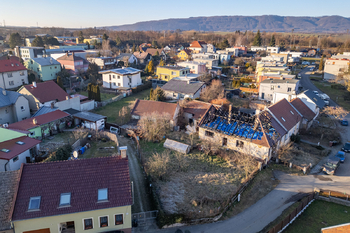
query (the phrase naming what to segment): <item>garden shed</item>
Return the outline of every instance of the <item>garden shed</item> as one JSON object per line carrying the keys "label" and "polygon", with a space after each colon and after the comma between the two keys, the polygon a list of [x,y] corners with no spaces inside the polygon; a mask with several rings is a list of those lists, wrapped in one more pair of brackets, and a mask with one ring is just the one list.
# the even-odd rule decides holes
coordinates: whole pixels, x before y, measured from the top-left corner
{"label": "garden shed", "polygon": [[163,146],[168,149],[174,150],[179,152],[182,153],[186,154],[189,153],[190,149],[191,149],[189,145],[175,141],[170,139],[166,139],[166,141],[165,141]]}

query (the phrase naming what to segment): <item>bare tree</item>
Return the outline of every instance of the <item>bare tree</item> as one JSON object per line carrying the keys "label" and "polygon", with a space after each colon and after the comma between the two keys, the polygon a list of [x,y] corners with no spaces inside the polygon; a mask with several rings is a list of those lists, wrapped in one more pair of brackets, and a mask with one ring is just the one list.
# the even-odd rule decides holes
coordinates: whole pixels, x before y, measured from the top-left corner
{"label": "bare tree", "polygon": [[138,128],[142,137],[144,137],[146,140],[151,141],[159,140],[170,131],[171,125],[171,118],[169,114],[167,113],[160,114],[157,112],[153,112],[153,113],[142,116],[140,120],[138,122]]}
{"label": "bare tree", "polygon": [[103,40],[102,44],[102,48],[100,52],[101,55],[105,57],[111,56],[111,49],[110,45],[109,40]]}
{"label": "bare tree", "polygon": [[332,106],[328,106],[323,109],[323,113],[324,113],[333,117],[333,119],[335,119],[339,120],[343,118],[350,113],[343,108],[339,106],[334,107]]}
{"label": "bare tree", "polygon": [[222,99],[224,96],[224,88],[220,80],[213,80],[210,86],[206,87],[206,88],[201,94],[201,99],[204,101],[209,102],[214,99]]}
{"label": "bare tree", "polygon": [[156,177],[161,180],[164,180],[165,177],[169,169],[168,170],[170,158],[170,154],[169,150],[166,150],[162,153],[157,153],[153,154],[146,164],[149,173],[153,175],[152,176]]}

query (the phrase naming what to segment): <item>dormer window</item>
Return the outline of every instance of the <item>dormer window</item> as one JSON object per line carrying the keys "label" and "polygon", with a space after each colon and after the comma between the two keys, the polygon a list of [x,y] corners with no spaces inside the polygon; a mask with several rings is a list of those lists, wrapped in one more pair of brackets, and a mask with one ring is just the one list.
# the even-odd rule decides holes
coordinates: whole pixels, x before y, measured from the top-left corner
{"label": "dormer window", "polygon": [[60,197],[60,206],[70,205],[71,193],[62,193]]}
{"label": "dormer window", "polygon": [[294,115],[293,111],[290,111],[292,115]]}
{"label": "dormer window", "polygon": [[1,150],[1,151],[7,153],[11,151],[8,149],[4,148],[2,149]]}
{"label": "dormer window", "polygon": [[35,197],[30,197],[29,205],[28,210],[39,210],[40,206],[41,197],[39,196]]}
{"label": "dormer window", "polygon": [[282,116],[281,119],[285,122],[286,121]]}
{"label": "dormer window", "polygon": [[108,200],[108,189],[106,188],[104,189],[98,189],[98,201],[104,201]]}

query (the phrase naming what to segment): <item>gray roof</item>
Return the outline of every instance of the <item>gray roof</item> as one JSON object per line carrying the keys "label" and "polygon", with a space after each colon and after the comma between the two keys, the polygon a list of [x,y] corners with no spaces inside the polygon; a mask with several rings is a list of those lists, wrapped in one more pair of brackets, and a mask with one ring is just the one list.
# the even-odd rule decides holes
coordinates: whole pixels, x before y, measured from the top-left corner
{"label": "gray roof", "polygon": [[60,65],[60,63],[53,58],[51,57],[43,57],[41,58],[35,58],[31,59],[33,60],[40,65],[43,66],[56,65]]}
{"label": "gray roof", "polygon": [[129,58],[134,54],[128,53],[122,53],[115,58],[118,60],[123,59],[125,57]]}
{"label": "gray roof", "polygon": [[79,112],[72,115],[77,118],[78,118],[92,122],[95,122],[99,120],[107,118],[106,116],[101,115],[89,112]]}
{"label": "gray roof", "polygon": [[194,82],[190,82],[177,80],[172,79],[164,85],[161,88],[166,91],[171,91],[176,93],[191,94],[195,94],[204,84],[204,82],[200,82],[198,81]]}
{"label": "gray roof", "polygon": [[269,80],[271,79],[265,79],[265,80],[260,83],[262,83],[266,84],[267,83],[280,83],[278,84],[284,83],[288,83],[295,84],[299,82],[299,80],[295,79],[275,79]]}
{"label": "gray roof", "polygon": [[318,96],[310,90],[307,90],[303,93],[307,96],[321,109],[324,107],[325,107],[325,103],[324,100],[323,100]]}
{"label": "gray roof", "polygon": [[131,67],[124,67],[126,68],[122,68],[107,70],[98,72],[100,73],[100,74],[112,72],[115,73],[122,75],[136,74],[137,73],[142,71]]}
{"label": "gray roof", "polygon": [[77,110],[72,108],[70,108],[63,111],[71,115],[81,112]]}
{"label": "gray roof", "polygon": [[53,108],[45,106],[43,106],[37,110],[32,116],[33,117],[35,117],[45,114],[58,110],[58,108],[56,107]]}
{"label": "gray roof", "polygon": [[0,108],[12,105],[13,104],[16,102],[19,96],[21,96],[23,95],[17,92],[5,90],[6,94],[5,96],[4,93],[4,89],[2,88],[0,88]]}
{"label": "gray roof", "polygon": [[173,70],[178,70],[189,69],[187,67],[179,66],[160,66],[158,67],[165,68]]}

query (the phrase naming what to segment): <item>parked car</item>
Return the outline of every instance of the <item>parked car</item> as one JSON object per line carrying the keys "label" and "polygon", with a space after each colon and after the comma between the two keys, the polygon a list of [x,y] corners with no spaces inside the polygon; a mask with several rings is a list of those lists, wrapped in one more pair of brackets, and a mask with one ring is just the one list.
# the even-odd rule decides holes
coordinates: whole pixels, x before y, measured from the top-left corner
{"label": "parked car", "polygon": [[348,126],[348,120],[344,119],[342,120],[340,121],[342,122],[340,122],[342,126]]}
{"label": "parked car", "polygon": [[329,106],[329,101],[328,100],[324,100],[326,106]]}
{"label": "parked car", "polygon": [[314,94],[318,95],[318,91],[313,91]]}
{"label": "parked car", "polygon": [[339,166],[340,162],[340,159],[334,156],[334,157],[329,158],[323,166],[323,170],[326,174],[330,175],[334,175],[336,171]]}
{"label": "parked car", "polygon": [[347,153],[350,152],[350,142],[346,142],[344,146],[343,146],[341,150]]}
{"label": "parked car", "polygon": [[298,74],[298,78],[301,78],[302,77],[300,73]]}
{"label": "parked car", "polygon": [[338,151],[336,155],[334,156],[338,158],[339,158],[341,163],[343,163],[345,160],[345,152],[341,151]]}

